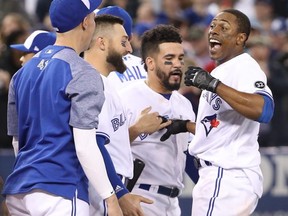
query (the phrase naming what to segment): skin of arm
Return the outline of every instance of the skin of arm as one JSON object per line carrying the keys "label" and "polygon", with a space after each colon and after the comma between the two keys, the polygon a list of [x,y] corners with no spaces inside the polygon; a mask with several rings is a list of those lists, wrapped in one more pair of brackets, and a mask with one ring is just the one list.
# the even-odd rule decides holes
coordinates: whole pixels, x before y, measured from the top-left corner
{"label": "skin of arm", "polygon": [[188,131],[189,132],[195,135],[195,130],[196,124],[197,123],[193,122],[190,121],[186,123],[186,127]]}
{"label": "skin of arm", "polygon": [[256,120],[261,116],[264,103],[264,97],[258,94],[253,94],[241,92],[234,89],[222,83],[219,83],[218,87],[217,85],[216,93],[224,100],[236,111],[245,117],[250,119],[252,120]]}

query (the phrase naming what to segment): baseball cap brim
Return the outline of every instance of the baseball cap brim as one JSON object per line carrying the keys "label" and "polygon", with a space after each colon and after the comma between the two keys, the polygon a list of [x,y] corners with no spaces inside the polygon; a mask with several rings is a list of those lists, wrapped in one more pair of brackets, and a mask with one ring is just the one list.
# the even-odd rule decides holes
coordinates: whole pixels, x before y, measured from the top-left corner
{"label": "baseball cap brim", "polygon": [[28,50],[24,45],[25,44],[13,44],[9,46],[11,47],[11,48],[25,52],[32,52]]}

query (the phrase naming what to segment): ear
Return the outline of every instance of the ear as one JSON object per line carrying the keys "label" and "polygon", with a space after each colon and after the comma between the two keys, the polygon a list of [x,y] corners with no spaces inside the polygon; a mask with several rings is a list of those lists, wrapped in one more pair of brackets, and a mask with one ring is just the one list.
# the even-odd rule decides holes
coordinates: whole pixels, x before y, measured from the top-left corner
{"label": "ear", "polygon": [[244,46],[247,39],[247,37],[246,33],[239,33],[236,40],[236,45],[240,45]]}
{"label": "ear", "polygon": [[155,68],[155,61],[152,57],[148,57],[145,59],[145,63],[147,66],[147,71],[153,71]]}
{"label": "ear", "polygon": [[81,25],[83,31],[85,31],[88,27],[88,17],[86,16],[82,22]]}
{"label": "ear", "polygon": [[107,41],[102,37],[97,37],[96,42],[98,47],[103,51],[105,50],[107,45]]}

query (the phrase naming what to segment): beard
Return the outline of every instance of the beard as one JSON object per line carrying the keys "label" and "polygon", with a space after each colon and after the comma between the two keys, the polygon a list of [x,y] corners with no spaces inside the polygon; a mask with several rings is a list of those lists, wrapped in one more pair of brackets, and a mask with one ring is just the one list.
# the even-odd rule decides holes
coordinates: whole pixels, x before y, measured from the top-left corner
{"label": "beard", "polygon": [[127,68],[123,61],[122,56],[119,52],[118,54],[114,49],[109,49],[107,58],[106,59],[107,63],[111,64],[115,69],[115,71],[119,72],[119,73],[123,74]]}
{"label": "beard", "polygon": [[[157,66],[156,73],[157,77],[160,79],[163,85],[166,89],[170,91],[179,90],[181,82],[182,76],[182,71],[180,70],[176,70],[171,72],[167,75],[159,68]],[[176,73],[180,75],[180,80],[177,84],[176,82],[172,83],[169,82],[170,77],[174,74]]]}

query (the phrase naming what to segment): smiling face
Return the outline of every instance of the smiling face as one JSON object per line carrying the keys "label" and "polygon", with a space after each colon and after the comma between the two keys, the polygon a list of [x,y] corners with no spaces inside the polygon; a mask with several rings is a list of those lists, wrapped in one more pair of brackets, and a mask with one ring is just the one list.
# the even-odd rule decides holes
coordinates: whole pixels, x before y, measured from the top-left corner
{"label": "smiling face", "polygon": [[226,12],[220,13],[212,20],[208,34],[209,46],[210,57],[217,62],[218,65],[227,61],[244,52],[244,48],[245,42],[247,39],[246,33],[239,32],[239,23],[237,20],[236,16],[230,13]]}
{"label": "smiling face", "polygon": [[170,43],[163,43],[159,45],[159,52],[155,56],[152,61],[152,65],[147,66],[153,70],[152,75],[158,82],[162,88],[164,93],[166,93],[174,90],[178,90],[180,87],[182,77],[182,73],[184,62],[184,51],[182,45],[179,43],[168,42]]}

